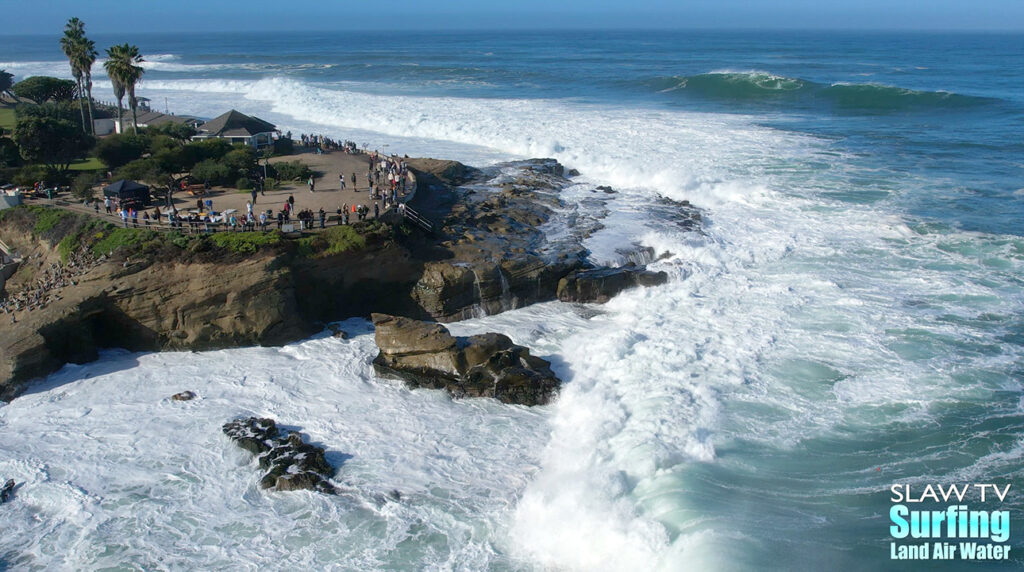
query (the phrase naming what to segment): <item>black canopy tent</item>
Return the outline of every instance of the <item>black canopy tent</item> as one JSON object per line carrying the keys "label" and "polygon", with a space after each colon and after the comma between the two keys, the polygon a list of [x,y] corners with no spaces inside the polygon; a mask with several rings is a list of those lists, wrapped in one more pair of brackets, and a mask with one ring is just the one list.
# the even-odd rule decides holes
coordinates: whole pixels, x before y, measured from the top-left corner
{"label": "black canopy tent", "polygon": [[125,180],[121,180],[104,187],[103,191],[105,197],[116,198],[122,201],[134,203],[140,206],[149,206],[150,202],[150,198],[149,187],[134,181]]}

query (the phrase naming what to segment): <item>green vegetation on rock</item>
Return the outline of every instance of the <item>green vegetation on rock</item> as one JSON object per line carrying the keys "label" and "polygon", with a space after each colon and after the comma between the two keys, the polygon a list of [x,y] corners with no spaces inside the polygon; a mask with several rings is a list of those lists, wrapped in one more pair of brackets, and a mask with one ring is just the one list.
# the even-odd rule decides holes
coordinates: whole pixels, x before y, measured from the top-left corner
{"label": "green vegetation on rock", "polygon": [[212,234],[209,238],[213,244],[219,248],[226,249],[232,252],[239,253],[253,253],[260,249],[260,248],[279,244],[282,239],[282,234],[275,230],[266,232],[220,232]]}

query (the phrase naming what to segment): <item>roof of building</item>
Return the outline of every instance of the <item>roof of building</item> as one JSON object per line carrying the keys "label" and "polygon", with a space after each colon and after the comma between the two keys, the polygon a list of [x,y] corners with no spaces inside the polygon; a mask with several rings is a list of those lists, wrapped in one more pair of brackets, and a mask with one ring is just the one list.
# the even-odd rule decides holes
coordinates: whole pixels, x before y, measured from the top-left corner
{"label": "roof of building", "polygon": [[249,137],[261,133],[272,132],[276,130],[276,126],[261,119],[243,114],[235,110],[232,110],[203,124],[199,128],[202,135],[228,137]]}
{"label": "roof of building", "polygon": [[198,119],[194,117],[183,115],[174,115],[166,114],[154,111],[145,111],[137,115],[137,120],[139,125],[154,126],[160,125],[166,123],[178,123],[182,124],[191,123],[199,123]]}

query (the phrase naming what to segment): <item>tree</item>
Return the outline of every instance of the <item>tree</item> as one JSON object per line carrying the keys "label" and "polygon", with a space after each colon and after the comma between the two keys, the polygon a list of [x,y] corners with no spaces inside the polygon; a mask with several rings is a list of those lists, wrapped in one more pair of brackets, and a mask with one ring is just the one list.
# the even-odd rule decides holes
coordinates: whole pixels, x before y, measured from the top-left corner
{"label": "tree", "polygon": [[11,89],[14,83],[13,80],[13,75],[5,70],[0,70],[0,96],[6,94],[12,97]]}
{"label": "tree", "polygon": [[96,156],[111,169],[116,169],[130,162],[140,158],[147,152],[148,143],[145,137],[131,134],[113,134],[102,139],[96,145]]}
{"label": "tree", "polygon": [[147,133],[164,135],[171,138],[181,145],[186,145],[197,132],[191,125],[171,122],[169,122],[147,129]]}
{"label": "tree", "polygon": [[4,137],[0,139],[0,168],[11,168],[20,166],[22,163],[18,146],[9,138]]}
{"label": "tree", "polygon": [[70,120],[44,116],[29,116],[18,119],[14,132],[14,140],[20,149],[21,156],[28,161],[44,164],[50,173],[63,178],[71,162],[83,156],[92,146],[93,140]]}
{"label": "tree", "polygon": [[60,40],[62,52],[68,58],[72,74],[77,84],[79,109],[83,131],[89,132],[86,123],[86,115],[82,99],[83,91],[83,71],[79,63],[80,59],[79,53],[82,47],[82,41],[84,37],[84,23],[76,17],[68,20],[63,35]]}
{"label": "tree", "polygon": [[69,102],[48,102],[40,104],[21,104],[15,107],[15,115],[16,121],[32,118],[47,118],[63,120],[74,122],[76,114],[73,105]]}
{"label": "tree", "polygon": [[138,64],[144,61],[137,47],[126,43],[121,45],[116,45],[107,49],[108,60],[103,64],[114,86],[115,97],[117,95],[119,108],[118,119],[120,125],[121,119],[121,102],[125,93],[129,95],[129,104],[132,111],[133,125],[133,133],[137,133],[137,101],[135,95],[135,86],[140,80],[145,70]]}
{"label": "tree", "polygon": [[13,86],[13,92],[16,96],[29,99],[36,103],[71,101],[76,95],[76,86],[74,81],[45,76],[33,76],[19,82]]}

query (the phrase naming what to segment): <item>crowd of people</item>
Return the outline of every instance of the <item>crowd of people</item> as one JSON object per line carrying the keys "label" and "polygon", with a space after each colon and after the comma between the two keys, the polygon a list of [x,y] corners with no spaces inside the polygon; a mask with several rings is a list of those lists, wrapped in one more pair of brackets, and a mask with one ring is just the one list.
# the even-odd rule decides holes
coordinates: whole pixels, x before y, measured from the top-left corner
{"label": "crowd of people", "polygon": [[[337,150],[341,150],[347,153],[355,153],[357,149],[356,144],[350,141],[339,142],[323,135],[313,134],[301,134],[299,140],[302,147],[308,149],[313,149],[318,153],[322,153]],[[289,132],[286,137],[291,139],[291,132]]]}

